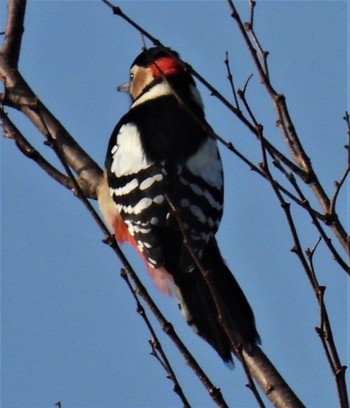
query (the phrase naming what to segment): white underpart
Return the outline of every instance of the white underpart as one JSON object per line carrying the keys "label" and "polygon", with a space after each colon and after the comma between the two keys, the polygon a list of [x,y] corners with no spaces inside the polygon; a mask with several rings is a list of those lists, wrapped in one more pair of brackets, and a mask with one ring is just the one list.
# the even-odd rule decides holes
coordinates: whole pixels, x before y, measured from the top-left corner
{"label": "white underpart", "polygon": [[117,144],[112,148],[111,152],[113,159],[111,167],[111,171],[118,177],[124,176],[136,173],[149,167],[152,163],[146,159],[142,146],[138,129],[134,124],[128,123],[121,127],[117,137]]}
{"label": "white underpart", "polygon": [[221,161],[218,156],[217,144],[215,140],[209,137],[201,146],[195,154],[189,158],[186,164],[187,167],[191,172],[193,174],[203,178],[208,184],[217,188],[220,189],[222,188],[222,165]]}

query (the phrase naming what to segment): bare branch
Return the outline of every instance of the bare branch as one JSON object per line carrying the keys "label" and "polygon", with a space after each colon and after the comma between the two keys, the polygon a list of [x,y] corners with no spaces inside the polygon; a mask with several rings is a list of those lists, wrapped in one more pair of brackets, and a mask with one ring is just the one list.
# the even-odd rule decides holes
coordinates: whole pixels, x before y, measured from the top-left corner
{"label": "bare branch", "polygon": [[256,1],[252,0],[249,0],[250,10],[250,21],[245,23],[244,22],[244,27],[248,33],[249,31],[251,35],[255,45],[255,49],[257,50],[257,55],[260,59],[260,61],[262,65],[262,70],[263,70],[266,77],[269,78],[269,71],[267,62],[267,58],[269,54],[269,52],[268,51],[264,51],[258,38],[255,32],[254,27],[254,17],[255,11]]}
{"label": "bare branch", "polygon": [[[344,262],[335,249],[319,221],[329,223],[342,245],[346,239],[345,231],[337,218],[336,203],[339,192],[349,172],[349,164],[336,187],[331,201],[324,191],[301,144],[289,114],[284,96],[277,93],[271,85],[267,60],[268,52],[264,51],[254,30],[254,10],[256,1],[250,0],[250,22],[243,25],[232,1],[228,0],[232,15],[242,30],[242,34],[251,53],[261,78],[275,106],[278,124],[291,153],[291,161],[264,137],[263,130],[248,103],[245,96],[248,80],[240,96],[248,113],[247,117],[241,112],[227,54],[225,62],[231,87],[235,101],[235,106],[228,101],[211,85],[187,63],[182,64],[217,97],[260,141],[263,159],[260,169],[234,147],[232,143],[224,140],[210,129],[209,133],[223,144],[252,169],[269,181],[285,213],[294,241],[293,251],[297,254],[314,288],[320,307],[320,326],[317,330],[319,334],[331,367],[336,379],[342,408],[348,406],[345,384],[345,367],[340,364],[333,338],[324,300],[324,288],[318,284],[313,265],[313,257],[319,242],[305,256],[302,250],[298,233],[290,208],[290,204],[285,201],[283,194],[290,198],[307,211],[326,244],[341,266]],[[163,316],[149,295],[118,245],[91,204],[87,197],[95,198],[97,189],[102,180],[102,170],[85,152],[52,114],[46,108],[35,95],[17,70],[20,51],[26,0],[12,0],[9,4],[9,13],[4,44],[0,56],[0,74],[4,81],[5,91],[1,96],[2,102],[23,112],[46,138],[50,147],[54,150],[64,167],[68,177],[61,173],[43,158],[24,137],[1,109],[0,114],[5,125],[5,134],[11,135],[22,152],[35,161],[58,182],[75,191],[99,226],[105,237],[104,242],[111,246],[123,265],[123,276],[133,294],[138,305],[140,305],[138,294],[142,297],[158,320],[162,328],[173,341],[201,381],[216,404],[222,407],[228,407],[219,389],[214,386],[176,334],[173,327]],[[276,407],[303,407],[301,403],[258,346],[253,356],[247,354],[235,343],[234,336],[226,329],[229,336],[246,371],[249,385],[262,408],[263,404],[252,379],[253,376]],[[321,214],[312,208],[304,196],[295,179],[294,173],[310,186],[323,208],[325,214]],[[121,17],[142,34],[144,38],[149,38],[155,45],[162,46],[161,42],[148,33],[108,0],[101,0],[117,15]],[[276,181],[270,172],[268,160],[268,154],[287,177],[297,194],[295,195]],[[161,351],[157,357],[173,381],[175,391],[178,392],[185,406],[189,405],[180,388],[179,392],[177,380],[165,355]],[[218,315],[225,328],[225,313],[220,306],[219,297],[214,292],[213,297],[218,308]],[[162,347],[152,333],[154,350],[157,354]],[[208,274],[203,270],[203,275],[208,281],[208,286],[212,288]],[[290,174],[284,169],[283,165],[292,170]],[[139,312],[144,316],[144,310],[141,305]],[[349,132],[349,115],[346,116],[347,123]],[[129,275],[135,287],[128,280]],[[72,169],[78,176],[77,180],[74,175]]]}
{"label": "bare branch", "polygon": [[174,385],[173,391],[179,396],[185,408],[190,408],[190,405],[182,389],[174,372],[170,363],[152,326],[150,321],[147,316],[146,312],[139,299],[137,293],[132,286],[127,273],[123,267],[121,270],[121,276],[125,281],[136,303],[137,307],[137,311],[143,319],[148,329],[151,334],[152,338],[150,342],[152,349],[152,353],[160,363],[164,370],[166,371],[168,378],[170,378]]}
{"label": "bare branch", "polygon": [[92,160],[60,123],[48,110],[40,101],[17,70],[19,53],[23,29],[23,24],[26,0],[14,0],[9,2],[9,16],[6,28],[5,40],[0,55],[0,76],[5,86],[5,90],[4,94],[0,95],[2,104],[13,107],[23,112],[46,138],[51,137],[57,141],[61,148],[69,164],[79,176],[79,181],[87,196],[91,197],[95,197],[96,188],[102,176],[102,171],[98,165]]}
{"label": "bare branch", "polygon": [[[342,258],[332,243],[331,239],[327,235],[325,231],[322,227],[319,218],[328,223],[328,216],[319,217],[306,198],[299,187],[293,173],[299,174],[298,173],[299,168],[293,165],[288,167],[292,169],[292,173],[286,171],[279,160],[279,156],[275,154],[274,150],[271,150],[270,146],[263,134],[263,129],[254,114],[246,98],[246,93],[247,85],[251,77],[251,75],[246,82],[243,91],[239,90],[238,94],[243,102],[244,106],[250,117],[252,122],[256,128],[259,135],[259,139],[263,138],[264,149],[270,154],[273,159],[273,162],[276,168],[278,168],[291,184],[297,193],[302,204],[301,206],[309,213],[312,221],[321,234],[322,238],[323,238],[335,259],[344,270],[348,273],[350,273],[350,267]],[[271,182],[272,178],[275,187],[282,192],[284,191],[279,187],[279,183],[273,178],[271,173],[267,174],[263,166],[262,170],[264,177]],[[263,165],[266,165],[265,161]]]}
{"label": "bare branch", "polygon": [[219,388],[215,387],[181,340],[176,333],[172,324],[167,321],[145,289],[143,285],[125,257],[121,252],[114,238],[106,242],[115,250],[118,252],[118,258],[123,259],[122,263],[125,270],[131,278],[137,288],[137,290],[159,322],[163,330],[169,337],[180,351],[187,363],[195,373],[206,389],[213,400],[219,407],[228,408]]}
{"label": "bare branch", "polygon": [[[217,97],[219,101],[223,103],[230,111],[234,113],[239,120],[258,138],[258,134],[256,132],[256,128],[243,114],[240,110],[235,107],[207,81],[195,70],[186,62],[179,60],[188,71],[210,91],[213,96]],[[127,16],[121,11],[120,7],[116,7],[106,0],[101,0],[113,10],[115,14],[120,16],[128,22],[147,38],[154,43],[154,44],[163,48],[165,52],[169,52],[169,49],[163,45],[160,41],[146,31]],[[216,139],[245,163],[253,170],[266,179],[263,172],[262,172],[248,159],[234,147],[232,143],[226,140],[211,130],[208,130],[209,134]],[[304,171],[291,161],[268,141],[265,139],[266,145],[271,153],[280,160],[294,172],[304,179],[307,176]],[[285,194],[303,208],[303,203],[290,192],[276,182],[276,186]],[[325,216],[314,210],[314,214],[320,219],[324,221]]]}
{"label": "bare branch", "polygon": [[49,175],[56,181],[69,190],[73,190],[74,186],[70,179],[54,167],[27,141],[19,130],[9,118],[8,116],[2,108],[0,108],[0,118],[2,121],[3,130],[5,138],[10,138],[14,140],[16,145],[21,152],[27,157],[34,161]]}
{"label": "bare branch", "polygon": [[6,55],[9,64],[17,69],[20,52],[21,45],[22,35],[24,31],[24,20],[26,5],[26,0],[15,0],[8,3],[8,12],[7,23],[6,28],[4,33],[5,35],[2,50],[3,54]]}
{"label": "bare branch", "polygon": [[71,179],[78,194],[77,195],[97,224],[105,236],[103,242],[107,244],[113,249],[123,266],[123,272],[128,274],[134,282],[137,291],[145,301],[154,315],[158,320],[163,330],[173,341],[189,365],[204,385],[212,399],[222,408],[226,408],[227,405],[219,389],[213,385],[205,373],[177,335],[173,327],[164,317],[142,284],[117,242],[114,236],[110,235],[109,231],[102,220],[85,195],[78,182],[74,176],[65,160],[65,156],[63,151],[54,138],[50,138],[53,148],[66,170],[68,175]]}
{"label": "bare branch", "polygon": [[249,365],[246,360],[245,357],[242,347],[238,347],[238,350],[237,350],[239,358],[241,362],[247,377],[248,381],[246,385],[252,392],[260,408],[265,408],[265,405],[258,391],[256,386],[252,375],[249,369]]}
{"label": "bare branch", "polygon": [[345,144],[345,147],[347,151],[347,161],[346,166],[344,172],[339,181],[335,181],[335,190],[332,197],[330,205],[330,213],[333,217],[336,213],[336,204],[339,193],[345,181],[349,174],[350,170],[350,118],[348,112],[346,111],[343,118],[345,121],[347,125],[347,133],[348,141],[346,146]]}
{"label": "bare branch", "polygon": [[239,101],[237,95],[237,94],[233,80],[233,76],[231,71],[229,58],[228,53],[227,51],[226,54],[224,62],[226,66],[227,72],[227,78],[229,82],[234,99],[235,103],[235,107],[239,110],[240,110]]}
{"label": "bare branch", "polygon": [[[261,146],[263,158],[261,166],[269,178],[271,185],[283,209],[293,238],[294,244],[292,250],[298,257],[309,280],[316,296],[321,312],[321,330],[317,331],[322,335],[322,342],[324,346],[328,360],[330,361],[333,372],[341,373],[336,379],[338,394],[341,400],[347,402],[347,394],[344,376],[345,367],[341,365],[333,338],[331,326],[323,299],[324,286],[322,287],[318,284],[315,272],[312,263],[313,255],[319,243],[319,239],[313,250],[307,250],[306,253],[308,260],[305,258],[300,241],[299,235],[291,211],[290,205],[284,199],[282,195],[275,185],[274,180],[270,171],[267,156],[266,148],[264,144],[264,138],[262,132],[262,128],[260,125],[261,133]],[[342,405],[342,407],[347,408],[349,405]],[[322,328],[327,328],[325,333]]]}
{"label": "bare branch", "polygon": [[[335,260],[342,268],[345,272],[350,273],[350,267],[342,257],[336,249],[332,242],[332,241],[326,233],[319,220],[319,218],[302,191],[293,173],[287,172],[281,163],[272,156],[273,161],[273,165],[283,174],[292,186],[298,195],[303,208],[307,211],[314,225],[319,232],[322,238],[328,247]],[[275,179],[274,182],[277,189],[277,183]],[[323,219],[326,221],[326,218]]]}
{"label": "bare branch", "polygon": [[[335,214],[330,215],[330,200],[320,182],[312,166],[311,162],[302,145],[290,116],[286,102],[285,96],[276,92],[271,83],[268,71],[267,60],[267,53],[263,51],[254,31],[252,32],[250,26],[248,31],[242,21],[232,0],[227,0],[231,13],[232,17],[236,22],[254,63],[261,79],[261,80],[270,96],[277,115],[277,123],[281,131],[285,141],[291,153],[292,158],[303,171],[302,173],[297,173],[305,183],[309,185],[314,194],[321,205],[325,214],[328,218],[327,222],[333,230],[339,241],[347,253],[350,254],[350,249],[348,245],[348,238],[344,228]],[[249,32],[252,33],[252,41],[249,35]]]}
{"label": "bare branch", "polygon": [[340,407],[345,408],[349,407],[346,382],[345,378],[346,366],[342,365],[338,355],[337,349],[334,341],[333,334],[324,298],[326,287],[319,285],[317,277],[315,272],[313,260],[316,250],[322,238],[319,238],[313,248],[305,250],[309,266],[309,272],[315,294],[317,298],[320,310],[320,323],[319,327],[316,327],[316,331],[319,336],[330,366],[336,381],[340,403]]}
{"label": "bare branch", "polygon": [[[256,136],[257,136],[255,127],[243,114],[238,108],[234,106],[212,85],[187,62],[180,60],[179,61],[184,67],[187,70],[200,82],[208,89],[212,96],[214,96],[227,108]],[[111,8],[115,14],[121,17],[151,41],[156,46],[163,48],[165,52],[169,52],[169,48],[167,47],[143,28],[140,26],[129,17],[118,7],[113,6],[108,0],[101,0]],[[288,165],[296,167],[287,157],[280,152],[270,142],[266,141],[268,144],[270,149],[284,162]],[[225,146],[225,147],[230,148],[232,142],[226,142],[223,138],[216,135],[217,140]]]}
{"label": "bare branch", "polygon": [[254,348],[254,355],[252,356],[243,351],[244,359],[249,369],[249,371],[266,395],[276,408],[300,408],[304,407],[303,403],[297,397],[271,362],[259,347]]}
{"label": "bare branch", "polygon": [[228,313],[214,284],[211,271],[204,269],[200,261],[192,249],[189,243],[186,232],[179,215],[179,211],[174,205],[170,198],[166,197],[183,237],[183,242],[185,246],[204,279],[208,287],[217,311],[218,320],[229,339],[236,356],[240,359],[248,379],[248,386],[256,399],[260,407],[264,405],[254,383],[252,376],[256,380],[266,395],[276,408],[283,408],[287,407],[294,408],[300,408],[304,407],[303,403],[298,398],[268,358],[257,345],[253,346],[249,353],[243,349],[237,340],[235,334],[232,330],[232,325],[229,324],[230,319]]}

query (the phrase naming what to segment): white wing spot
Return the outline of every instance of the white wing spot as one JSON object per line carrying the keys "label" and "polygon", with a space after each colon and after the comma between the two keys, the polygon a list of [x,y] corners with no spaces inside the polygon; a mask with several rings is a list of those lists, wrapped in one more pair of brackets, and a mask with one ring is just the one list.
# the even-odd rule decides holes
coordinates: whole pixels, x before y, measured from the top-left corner
{"label": "white wing spot", "polygon": [[135,215],[139,214],[145,209],[149,207],[152,203],[152,199],[147,197],[142,199],[134,206],[128,205],[130,206],[123,206],[122,208],[125,213],[130,214],[135,214]]}
{"label": "white wing spot", "polygon": [[189,200],[184,198],[185,199],[181,199],[180,202],[180,206],[182,207],[186,207],[190,206],[190,202]]}
{"label": "white wing spot", "polygon": [[154,183],[163,179],[163,175],[159,174],[156,175],[148,178],[143,181],[140,185],[140,190],[144,190],[148,188]]}
{"label": "white wing spot", "polygon": [[212,195],[207,191],[209,190],[205,190],[204,193],[205,198],[207,199],[211,206],[215,208],[220,211],[222,208],[222,204],[214,199]]}
{"label": "white wing spot", "polygon": [[153,198],[153,202],[157,204],[162,204],[164,200],[164,196],[162,195],[158,195]]}
{"label": "white wing spot", "polygon": [[199,207],[195,205],[191,205],[190,208],[191,212],[197,217],[200,222],[205,223],[207,219],[200,207]]}
{"label": "white wing spot", "polygon": [[116,188],[113,190],[112,190],[115,195],[119,196],[128,194],[133,190],[138,187],[139,183],[136,177],[134,179],[123,186],[122,187]]}
{"label": "white wing spot", "polygon": [[197,185],[192,183],[191,182],[190,187],[194,193],[200,196],[201,195],[203,195],[203,190]]}
{"label": "white wing spot", "polygon": [[153,225],[157,225],[159,221],[157,217],[152,217],[150,221],[151,224]]}

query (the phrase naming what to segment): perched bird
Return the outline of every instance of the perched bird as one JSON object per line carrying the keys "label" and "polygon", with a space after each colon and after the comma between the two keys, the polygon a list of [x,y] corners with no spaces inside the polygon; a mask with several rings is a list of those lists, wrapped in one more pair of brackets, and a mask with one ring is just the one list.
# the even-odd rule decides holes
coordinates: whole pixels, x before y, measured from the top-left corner
{"label": "perched bird", "polygon": [[[134,245],[142,256],[155,283],[163,293],[176,295],[180,309],[190,326],[215,349],[225,362],[232,363],[232,353],[236,351],[219,319],[218,304],[236,346],[240,345],[249,352],[259,340],[253,313],[240,287],[223,260],[215,238],[222,217],[223,207],[223,175],[222,164],[215,139],[210,135],[211,129],[205,119],[203,104],[193,79],[176,52],[160,47],[152,47],[141,52],[131,65],[129,83],[120,86],[119,90],[128,92],[132,100],[129,111],[121,118],[112,133],[107,150],[104,188],[100,188],[98,193],[101,210],[119,242],[127,241]],[[209,271],[215,297],[203,276],[203,271]]]}

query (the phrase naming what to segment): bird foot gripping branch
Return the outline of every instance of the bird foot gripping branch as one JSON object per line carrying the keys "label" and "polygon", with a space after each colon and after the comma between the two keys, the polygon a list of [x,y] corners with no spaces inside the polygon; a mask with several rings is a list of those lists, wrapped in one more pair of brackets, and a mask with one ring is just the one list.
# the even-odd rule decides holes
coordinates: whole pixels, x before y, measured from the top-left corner
{"label": "bird foot gripping branch", "polygon": [[[129,111],[120,119],[112,134],[107,148],[105,179],[98,192],[100,206],[106,220],[113,230],[119,242],[128,241],[137,249],[143,258],[154,281],[162,291],[176,295],[181,310],[187,321],[197,333],[212,345],[225,362],[231,362],[235,347],[228,333],[233,334],[235,342],[248,350],[259,341],[253,313],[241,289],[222,259],[215,237],[221,220],[223,208],[223,174],[222,165],[216,142],[209,134],[202,101],[193,79],[176,52],[160,47],[154,47],[141,52],[130,66],[130,83],[122,85],[120,89],[129,93],[132,101]],[[200,269],[210,272],[212,286],[220,301],[213,298],[212,293]],[[222,306],[229,328],[225,329],[218,319],[218,303]],[[184,235],[191,250],[184,244]],[[193,258],[200,260],[201,269]],[[177,222],[174,220],[174,207]]]}

